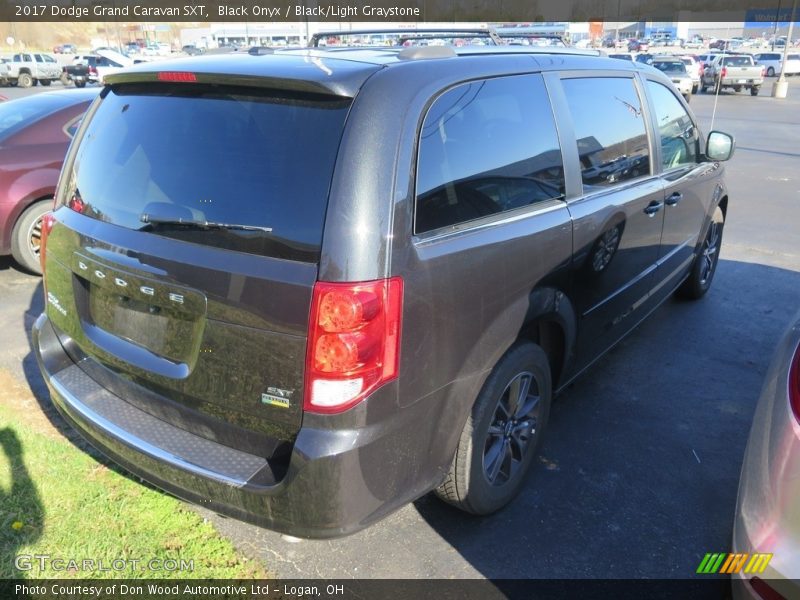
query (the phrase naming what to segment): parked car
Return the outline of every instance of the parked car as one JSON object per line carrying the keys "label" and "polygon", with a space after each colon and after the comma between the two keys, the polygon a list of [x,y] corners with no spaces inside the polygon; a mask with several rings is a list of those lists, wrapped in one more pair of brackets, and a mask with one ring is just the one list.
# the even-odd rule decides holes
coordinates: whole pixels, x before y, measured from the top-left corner
{"label": "parked car", "polygon": [[715,91],[731,88],[736,92],[743,90],[749,90],[752,96],[757,96],[766,74],[766,68],[755,63],[751,55],[741,54],[743,55],[720,55],[704,67],[701,83],[701,91],[705,93],[710,87]]}
{"label": "parked car", "polygon": [[0,103],[0,255],[12,254],[16,262],[27,270],[36,273],[41,272],[39,260],[42,216],[52,209],[57,179],[69,144],[77,128],[80,119],[91,101],[98,93],[73,90],[60,90]]}
{"label": "parked car", "polygon": [[[766,68],[766,76],[773,77],[780,74],[783,61],[783,53],[764,52],[756,54],[752,57],[758,62],[756,63]],[[787,57],[785,75],[794,75],[800,73],[800,54],[788,54]]]}
{"label": "parked car", "polygon": [[633,56],[629,53],[613,53],[607,55],[609,58],[618,59],[629,61],[633,61]]}
{"label": "parked car", "polygon": [[757,403],[742,468],[734,526],[732,552],[766,557],[749,560],[759,560],[758,568],[743,568],[734,573],[734,598],[796,598],[800,596],[800,566],[797,549],[800,544],[800,522],[797,511],[797,500],[800,495],[800,315],[798,315],[778,346],[766,375],[762,391]]}
{"label": "parked car", "polygon": [[687,71],[686,65],[680,57],[664,55],[662,56],[655,56],[650,64],[655,68],[665,73],[669,78],[687,102],[689,102],[692,94],[694,84],[692,78]]}
{"label": "parked car", "polygon": [[647,52],[649,48],[649,44],[646,40],[642,40],[630,39],[627,48],[629,52]]}
{"label": "parked car", "polygon": [[9,84],[10,80],[10,67],[4,60],[0,59],[0,85],[4,86]]}
{"label": "parked car", "polygon": [[478,47],[443,46],[277,50],[272,54],[193,57],[140,65],[112,76],[65,160],[54,211],[45,222],[43,256],[47,308],[34,325],[33,346],[56,408],[91,442],[143,479],[216,511],[299,537],[343,536],[367,526],[429,491],[469,513],[488,514],[500,509],[519,492],[544,435],[552,398],[673,293],[697,300],[712,286],[729,199],[722,164],[733,152],[733,138],[717,131],[702,139],[697,122],[666,75],[652,68],[570,48]]}
{"label": "parked car", "polygon": [[181,51],[188,55],[193,56],[203,54],[205,50],[194,45],[184,45]]}
{"label": "parked car", "polygon": [[13,55],[11,61],[7,63],[9,70],[7,76],[8,81],[13,85],[18,85],[24,88],[30,87],[40,83],[44,86],[49,86],[52,82],[60,79],[62,70],[55,58],[47,54],[26,52]]}
{"label": "parked car", "polygon": [[710,64],[714,60],[719,56],[723,55],[719,53],[708,53],[704,54],[694,57],[700,64],[702,69],[705,69],[706,65]]}
{"label": "parked car", "polygon": [[74,44],[68,43],[66,44],[58,45],[53,48],[53,54],[71,54],[77,52],[77,48]]}
{"label": "parked car", "polygon": [[89,83],[102,83],[105,76],[119,71],[134,64],[134,61],[114,51],[99,49],[96,54],[75,55],[72,68],[67,68],[68,76],[78,87],[82,87]]}
{"label": "parked car", "polygon": [[693,56],[681,56],[680,58],[683,62],[692,81],[692,94],[697,93],[701,82],[702,66]]}

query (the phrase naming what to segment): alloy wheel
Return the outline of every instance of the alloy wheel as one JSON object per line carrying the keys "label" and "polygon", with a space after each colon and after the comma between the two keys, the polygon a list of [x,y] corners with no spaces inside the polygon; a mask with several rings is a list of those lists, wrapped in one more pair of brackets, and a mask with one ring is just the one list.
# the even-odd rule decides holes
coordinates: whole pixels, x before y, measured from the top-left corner
{"label": "alloy wheel", "polygon": [[483,454],[483,472],[488,482],[493,486],[502,486],[513,478],[519,470],[529,449],[535,446],[534,440],[539,432],[538,422],[540,399],[538,387],[533,374],[529,372],[523,372],[518,374],[510,381],[501,395],[488,429]]}

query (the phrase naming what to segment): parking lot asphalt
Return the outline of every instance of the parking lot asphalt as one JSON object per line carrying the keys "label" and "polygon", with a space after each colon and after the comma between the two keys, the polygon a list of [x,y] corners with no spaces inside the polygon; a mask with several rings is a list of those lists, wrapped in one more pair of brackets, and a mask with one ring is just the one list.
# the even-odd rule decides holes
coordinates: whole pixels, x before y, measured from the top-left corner
{"label": "parking lot asphalt", "polygon": [[[712,127],[735,134],[738,152],[726,168],[730,200],[719,269],[708,297],[696,303],[670,300],[555,401],[541,457],[521,495],[512,505],[492,517],[476,518],[461,514],[427,495],[366,530],[341,540],[292,542],[273,532],[203,512],[242,552],[265,563],[268,570],[283,578],[680,578],[692,576],[705,552],[729,552],[739,472],[754,407],[774,346],[800,306],[800,149],[800,78],[793,79],[787,100],[770,99],[771,79],[758,97],[729,93],[694,96],[691,104],[706,134]],[[47,396],[29,348],[27,331],[42,308],[40,280],[17,270],[9,259],[0,258],[0,364],[42,398]]]}

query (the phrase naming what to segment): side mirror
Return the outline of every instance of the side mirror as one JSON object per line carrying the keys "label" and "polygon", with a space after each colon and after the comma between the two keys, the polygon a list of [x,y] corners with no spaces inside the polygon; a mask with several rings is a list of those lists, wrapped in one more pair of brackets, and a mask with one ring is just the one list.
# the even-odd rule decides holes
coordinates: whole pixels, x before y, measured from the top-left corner
{"label": "side mirror", "polygon": [[718,161],[727,161],[732,157],[735,147],[735,141],[732,135],[718,131],[711,131],[707,137],[706,146],[706,157],[711,160]]}

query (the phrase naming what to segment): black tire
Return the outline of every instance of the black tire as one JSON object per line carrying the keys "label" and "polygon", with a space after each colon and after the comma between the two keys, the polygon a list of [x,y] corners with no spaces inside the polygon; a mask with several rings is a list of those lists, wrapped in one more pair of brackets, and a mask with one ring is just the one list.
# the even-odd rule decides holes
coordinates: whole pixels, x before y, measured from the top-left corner
{"label": "black tire", "polygon": [[39,242],[41,234],[41,223],[43,215],[52,210],[54,202],[50,199],[36,202],[25,210],[15,224],[12,233],[11,240],[12,254],[16,262],[30,273],[41,274],[41,268],[39,260]]}
{"label": "black tire", "polygon": [[[437,497],[471,514],[484,515],[495,512],[510,502],[520,490],[537,452],[547,423],[552,395],[552,383],[547,356],[540,347],[532,343],[526,342],[514,345],[498,362],[485,382],[462,432],[453,462],[446,480],[436,491]],[[514,389],[518,395],[525,394],[524,402],[513,401]]]}
{"label": "black tire", "polygon": [[86,81],[84,80],[78,80],[80,81],[76,81],[75,85],[79,88],[83,88],[86,87]]}
{"label": "black tire", "polygon": [[750,92],[751,96],[758,96],[760,89],[760,87],[758,86],[754,86],[750,88]]}
{"label": "black tire", "polygon": [[710,288],[719,260],[724,224],[724,216],[721,208],[716,207],[711,220],[709,227],[698,254],[692,266],[689,276],[677,290],[677,295],[686,299],[695,300],[702,298]]}
{"label": "black tire", "polygon": [[734,86],[733,88],[736,93],[740,92],[742,89],[742,87],[740,86]]}
{"label": "black tire", "polygon": [[686,102],[688,103],[690,102],[691,94],[685,94],[684,97]]}
{"label": "black tire", "polygon": [[692,94],[696,94],[698,93],[699,85],[693,85],[692,90]]}
{"label": "black tire", "polygon": [[51,85],[51,80],[47,80],[41,79],[43,80],[39,80],[39,82],[41,85],[46,87]]}
{"label": "black tire", "polygon": [[767,70],[767,76],[772,77],[776,76],[775,75],[775,70],[773,67],[769,67]]}
{"label": "black tire", "polygon": [[17,83],[19,87],[26,88],[32,87],[34,83],[34,79],[32,77],[29,73],[20,73],[18,76]]}

